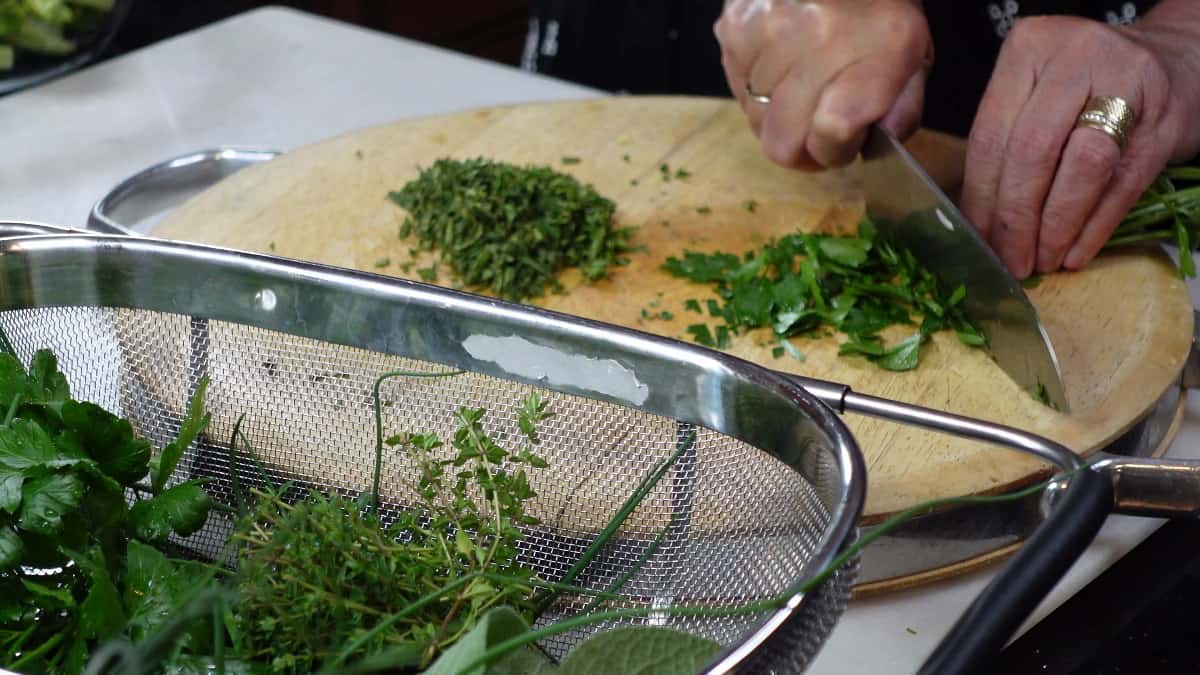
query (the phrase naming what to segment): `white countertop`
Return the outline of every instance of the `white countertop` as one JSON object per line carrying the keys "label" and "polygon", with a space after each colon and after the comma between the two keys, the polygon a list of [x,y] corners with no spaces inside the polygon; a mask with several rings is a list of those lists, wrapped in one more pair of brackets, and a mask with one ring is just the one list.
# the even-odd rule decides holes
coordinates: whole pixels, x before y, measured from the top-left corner
{"label": "white countertop", "polygon": [[[113,60],[43,86],[0,99],[0,220],[27,220],[82,227],[92,203],[121,180],[150,165],[184,153],[220,145],[243,145],[287,149],[352,130],[398,119],[497,104],[583,98],[602,94],[593,90],[289,10],[272,8],[251,12]],[[810,673],[899,673],[913,671],[996,571],[992,568],[955,579],[851,604]],[[1157,529],[1159,521],[1113,515],[1090,548],[1033,618],[1039,620]],[[1169,454],[1178,457],[1200,456],[1200,398],[1192,397],[1184,424]],[[1200,285],[1192,283],[1193,300],[1200,298]]]}

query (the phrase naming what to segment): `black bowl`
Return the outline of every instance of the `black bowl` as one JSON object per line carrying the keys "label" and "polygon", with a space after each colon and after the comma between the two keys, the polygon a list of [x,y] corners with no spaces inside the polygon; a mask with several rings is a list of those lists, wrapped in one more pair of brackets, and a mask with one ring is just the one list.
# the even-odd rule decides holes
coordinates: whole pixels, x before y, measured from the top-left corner
{"label": "black bowl", "polygon": [[78,47],[71,54],[60,56],[50,56],[18,50],[14,68],[0,73],[0,95],[14,92],[71,72],[92,62],[103,54],[128,15],[134,0],[115,0],[113,7],[93,28],[84,32],[75,32],[70,35]]}

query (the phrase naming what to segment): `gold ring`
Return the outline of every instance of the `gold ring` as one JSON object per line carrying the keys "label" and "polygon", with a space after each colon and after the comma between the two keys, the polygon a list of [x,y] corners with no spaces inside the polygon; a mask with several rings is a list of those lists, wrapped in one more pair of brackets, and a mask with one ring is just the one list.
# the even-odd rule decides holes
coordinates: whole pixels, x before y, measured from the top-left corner
{"label": "gold ring", "polygon": [[761,104],[768,104],[771,102],[771,98],[769,94],[764,94],[756,93],[752,88],[748,81],[745,87],[745,92],[750,101]]}
{"label": "gold ring", "polygon": [[1093,128],[1106,134],[1116,142],[1119,148],[1124,148],[1129,134],[1135,123],[1135,112],[1125,99],[1113,96],[1099,96],[1091,98],[1077,119],[1076,128],[1083,127]]}

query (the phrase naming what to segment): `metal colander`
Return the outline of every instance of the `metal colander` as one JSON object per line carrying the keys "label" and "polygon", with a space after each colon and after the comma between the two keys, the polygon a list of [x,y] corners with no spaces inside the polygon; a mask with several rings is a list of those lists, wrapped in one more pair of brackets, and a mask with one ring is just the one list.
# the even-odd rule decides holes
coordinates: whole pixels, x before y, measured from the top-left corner
{"label": "metal colander", "polygon": [[[730,357],[657,337],[429,286],[356,272],[204,247],[131,238],[72,235],[14,237],[0,241],[0,331],[24,362],[42,347],[54,350],[77,398],[92,400],[129,420],[157,448],[173,439],[197,382],[209,377],[207,404],[213,422],[180,463],[175,479],[209,478],[214,499],[232,501],[227,444],[238,417],[257,458],[273,478],[354,496],[370,489],[374,472],[375,424],[372,385],[386,371],[465,372],[444,378],[391,378],[380,387],[385,432],[433,432],[445,440],[453,435],[459,406],[485,407],[485,427],[502,441],[518,435],[514,407],[532,391],[538,391],[557,415],[539,425],[540,453],[550,464],[529,477],[538,496],[527,509],[544,524],[526,529],[520,557],[545,580],[559,580],[609,521],[639,481],[690,436],[694,442],[574,583],[602,592],[637,565],[657,537],[662,541],[621,589],[621,607],[730,607],[779,596],[815,575],[853,540],[864,496],[864,472],[858,448],[842,423],[812,395],[778,374]],[[709,619],[657,613],[628,622],[668,626],[715,640],[728,647],[707,672],[800,672],[819,649],[848,599],[857,566],[851,562],[813,591],[774,611]],[[384,456],[380,494],[384,516],[414,507],[415,465],[400,452]],[[207,559],[220,556],[233,523],[215,510],[204,529],[178,544]],[[558,657],[606,624],[550,639],[541,646]],[[540,620],[546,624],[582,611],[591,597],[565,597]],[[246,485],[261,481],[261,470],[249,461],[232,468]]]}

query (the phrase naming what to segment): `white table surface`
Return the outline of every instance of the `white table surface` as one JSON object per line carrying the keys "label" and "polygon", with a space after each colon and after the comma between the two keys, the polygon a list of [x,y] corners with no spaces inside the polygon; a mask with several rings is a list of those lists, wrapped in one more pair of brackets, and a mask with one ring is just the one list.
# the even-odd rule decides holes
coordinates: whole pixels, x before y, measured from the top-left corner
{"label": "white table surface", "polygon": [[[270,8],[250,12],[107,62],[43,86],[0,99],[0,220],[27,220],[82,227],[92,203],[128,175],[167,158],[218,145],[243,145],[287,149],[355,129],[400,119],[490,105],[600,96],[600,92],[286,9]],[[913,671],[995,572],[993,568],[948,581],[852,603],[810,671],[814,673],[900,673]],[[1045,616],[1154,531],[1161,521],[1113,515],[1089,549],[1029,622]],[[1184,424],[1169,454],[1178,457],[1200,456],[1200,397],[1192,397]],[[1193,299],[1200,298],[1200,285],[1191,284]]]}

